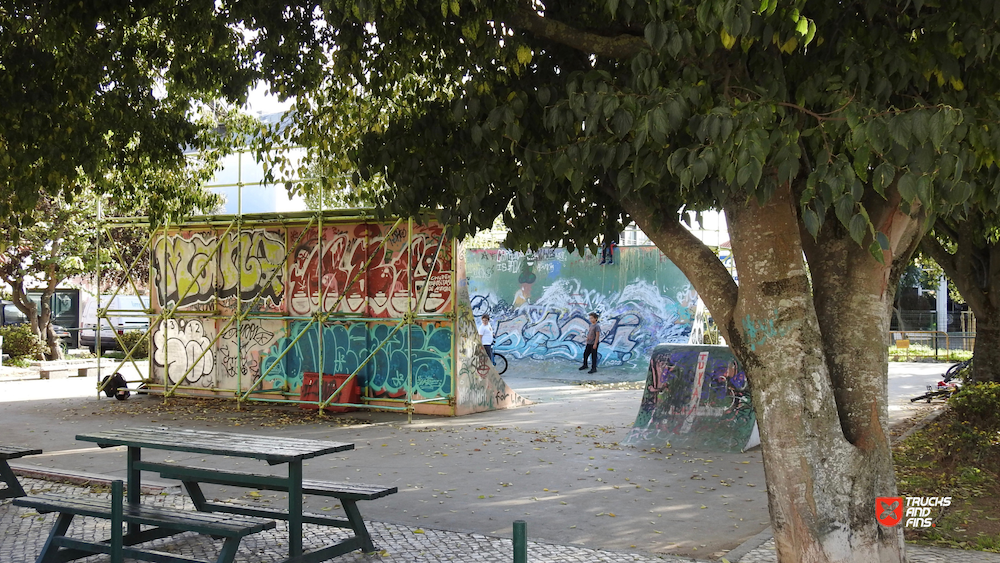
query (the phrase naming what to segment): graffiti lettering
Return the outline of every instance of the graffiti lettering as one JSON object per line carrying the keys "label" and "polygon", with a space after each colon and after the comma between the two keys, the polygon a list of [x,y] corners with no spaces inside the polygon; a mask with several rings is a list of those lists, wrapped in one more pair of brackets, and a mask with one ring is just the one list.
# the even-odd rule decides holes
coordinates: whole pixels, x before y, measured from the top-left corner
{"label": "graffiti lettering", "polygon": [[154,241],[152,257],[153,275],[161,303],[174,303],[185,309],[201,309],[219,299],[240,298],[246,301],[262,296],[257,309],[276,308],[282,299],[283,281],[280,272],[272,276],[275,268],[280,268],[285,246],[281,234],[261,229],[246,231],[239,238],[232,232],[222,245],[217,245],[218,238],[215,233],[184,233],[167,236],[165,241]]}
{"label": "graffiti lettering", "polygon": [[[324,327],[321,335],[317,325],[306,322],[294,322],[289,330],[289,335],[280,339],[262,355],[261,369],[266,381],[275,386],[287,385],[292,391],[302,385],[302,372],[320,372],[319,366],[322,357],[323,373],[354,373],[365,359],[384,341],[388,340],[359,374],[359,378],[375,397],[397,397],[406,392],[407,375],[412,374],[415,391],[422,397],[450,396],[452,387],[450,351],[451,331],[448,327],[437,328],[433,325],[404,327],[390,336],[391,325],[375,325],[370,328],[363,323],[337,324]],[[307,332],[294,344],[290,344],[303,332]],[[283,358],[278,357],[287,350]]]}
{"label": "graffiti lettering", "polygon": [[[788,328],[784,327],[776,328],[773,318],[762,321],[753,321],[749,314],[742,320],[742,325],[746,335],[746,339],[750,344],[751,350],[756,350],[757,346],[761,346],[771,338],[783,336],[787,334]],[[776,318],[778,313],[776,309],[774,315]]]}
{"label": "graffiti lettering", "polygon": [[153,358],[154,365],[165,370],[171,384],[183,381],[187,384],[211,387],[213,382],[210,376],[214,370],[215,356],[211,347],[212,341],[201,319],[182,320],[168,319],[159,324],[153,335]]}

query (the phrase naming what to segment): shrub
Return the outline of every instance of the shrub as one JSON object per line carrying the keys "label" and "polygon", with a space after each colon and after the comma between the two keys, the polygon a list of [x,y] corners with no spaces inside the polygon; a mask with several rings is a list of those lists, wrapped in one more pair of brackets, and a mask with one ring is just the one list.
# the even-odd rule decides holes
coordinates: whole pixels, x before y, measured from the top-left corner
{"label": "shrub", "polygon": [[1000,452],[1000,383],[992,382],[984,382],[965,386],[948,400],[954,416],[951,430],[955,441],[950,445],[952,453],[962,458],[979,461],[997,456]]}
{"label": "shrub", "polygon": [[28,357],[33,357],[39,354],[44,354],[48,352],[48,347],[45,342],[33,333],[30,326],[25,324],[19,325],[10,325],[0,327],[0,334],[3,338],[3,352],[6,353],[13,359]]}
{"label": "shrub", "polygon": [[149,354],[148,338],[144,331],[129,331],[124,333],[120,336],[124,349],[126,353],[135,346],[134,350],[131,357],[137,359],[147,358]]}

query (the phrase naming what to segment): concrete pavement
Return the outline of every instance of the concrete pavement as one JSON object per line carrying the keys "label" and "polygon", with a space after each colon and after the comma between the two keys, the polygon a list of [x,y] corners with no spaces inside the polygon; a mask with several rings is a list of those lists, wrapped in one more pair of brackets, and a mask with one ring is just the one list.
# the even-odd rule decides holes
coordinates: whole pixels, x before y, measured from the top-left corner
{"label": "concrete pavement", "polygon": [[[766,533],[768,522],[766,493],[759,451],[725,455],[693,451],[643,451],[618,445],[634,419],[642,393],[638,390],[602,390],[561,383],[555,378],[539,379],[530,366],[513,365],[506,378],[520,394],[537,401],[534,406],[451,419],[416,417],[410,426],[396,413],[353,413],[320,419],[303,415],[297,408],[279,416],[260,416],[261,409],[205,408],[203,404],[136,396],[124,402],[96,397],[93,380],[0,382],[0,418],[6,443],[27,443],[43,448],[46,453],[22,460],[22,468],[124,478],[124,452],[117,449],[102,450],[74,440],[75,434],[112,425],[155,425],[242,431],[355,442],[356,450],[315,460],[305,468],[306,477],[398,485],[400,493],[363,506],[364,518],[395,528],[447,531],[465,538],[509,538],[513,520],[527,520],[529,539],[547,545],[620,554],[605,560],[593,554],[572,561],[625,560],[622,552],[641,557],[717,558],[733,550],[747,561],[767,556]],[[938,378],[948,364],[897,364],[890,366],[891,416],[899,421],[922,407],[907,401]],[[252,497],[218,487],[206,490],[210,495],[247,502],[267,502],[267,496]],[[219,467],[266,472],[267,466],[255,461],[223,459]],[[200,456],[148,451],[144,459],[200,462]],[[307,510],[320,512],[334,508],[328,499],[308,499]],[[174,482],[146,481],[175,491]],[[577,377],[571,365],[567,379]]]}

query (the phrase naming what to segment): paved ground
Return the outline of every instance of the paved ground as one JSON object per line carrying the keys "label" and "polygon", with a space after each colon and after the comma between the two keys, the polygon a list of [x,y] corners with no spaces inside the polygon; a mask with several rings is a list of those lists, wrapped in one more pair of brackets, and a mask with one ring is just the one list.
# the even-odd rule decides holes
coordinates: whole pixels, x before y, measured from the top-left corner
{"label": "paved ground", "polygon": [[[759,452],[720,455],[694,451],[643,451],[618,445],[634,419],[642,392],[635,390],[602,390],[537,378],[537,373],[516,365],[507,375],[512,387],[538,403],[530,407],[452,419],[417,417],[410,426],[396,414],[350,415],[320,419],[292,412],[264,416],[259,409],[213,409],[139,396],[124,402],[95,398],[92,380],[0,381],[0,425],[5,443],[29,443],[45,449],[45,454],[21,460],[25,472],[124,477],[124,452],[117,449],[101,450],[74,440],[75,434],[111,425],[150,425],[223,429],[355,442],[357,450],[316,460],[305,468],[307,477],[395,484],[401,493],[365,504],[363,515],[372,521],[377,544],[386,551],[375,558],[397,561],[438,561],[509,560],[511,522],[521,519],[528,523],[530,561],[683,561],[726,557],[749,563],[774,561],[773,548],[768,548],[766,494]],[[7,502],[0,509],[0,562],[30,561],[48,530],[48,521],[30,518]],[[901,421],[921,407],[907,401],[944,372],[945,364],[893,364],[890,376],[894,420]],[[241,561],[269,561],[281,558],[273,553],[278,538],[261,535],[245,545]],[[208,494],[239,502],[268,502],[270,493],[255,498],[217,487]],[[260,462],[226,459],[219,466],[266,471]],[[307,509],[319,513],[337,508],[327,500],[307,500]],[[148,459],[184,461],[198,456],[149,452]],[[151,496],[161,502],[185,502],[181,494]],[[28,481],[31,488],[69,487],[45,481]],[[988,561],[987,554],[971,552],[969,561]],[[937,561],[922,549],[914,561]],[[357,554],[343,561],[372,559]],[[959,561],[968,554],[957,553],[948,560]],[[146,482],[172,488],[174,482]]]}

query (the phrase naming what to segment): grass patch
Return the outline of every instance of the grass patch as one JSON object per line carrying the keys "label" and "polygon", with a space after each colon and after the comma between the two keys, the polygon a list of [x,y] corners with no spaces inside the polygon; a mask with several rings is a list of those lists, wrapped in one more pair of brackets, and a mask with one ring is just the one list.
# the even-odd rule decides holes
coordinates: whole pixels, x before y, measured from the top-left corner
{"label": "grass patch", "polygon": [[888,346],[889,361],[905,361],[924,360],[928,359],[945,362],[955,362],[967,360],[972,357],[972,351],[959,349],[955,349],[951,350],[942,348],[935,351],[934,348],[924,345],[912,345],[908,348],[898,348],[894,346]]}
{"label": "grass patch", "polygon": [[928,426],[912,435],[893,449],[898,489],[901,496],[952,496],[950,507],[934,509],[934,528],[905,528],[905,539],[917,544],[985,551],[1000,552],[1000,384],[988,383],[966,386],[949,401],[949,409]]}

